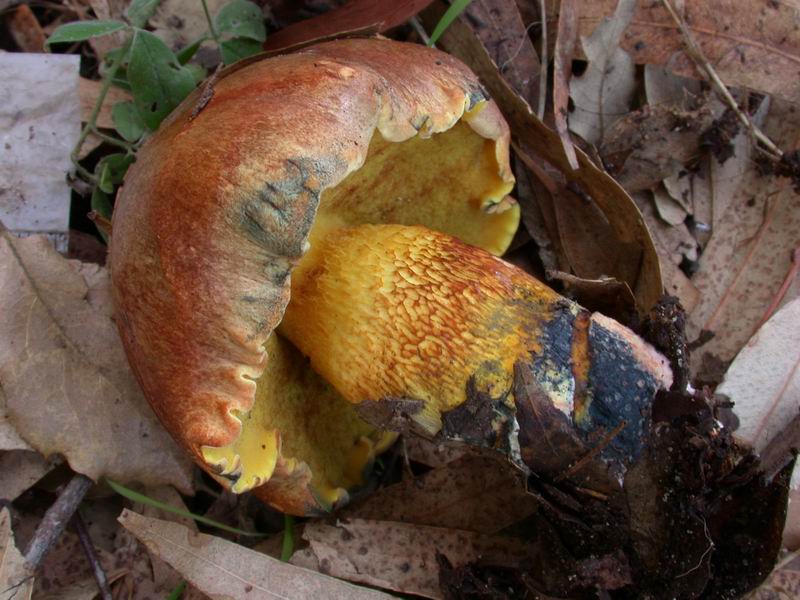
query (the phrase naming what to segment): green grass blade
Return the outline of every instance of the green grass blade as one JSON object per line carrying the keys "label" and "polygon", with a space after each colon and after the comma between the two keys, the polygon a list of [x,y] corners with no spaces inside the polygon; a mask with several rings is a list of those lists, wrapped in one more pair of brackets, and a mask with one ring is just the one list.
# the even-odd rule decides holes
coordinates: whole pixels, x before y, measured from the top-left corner
{"label": "green grass blade", "polygon": [[470,4],[471,0],[455,0],[441,18],[434,29],[428,42],[428,46],[433,46],[450,25],[467,7]]}
{"label": "green grass blade", "polygon": [[224,524],[200,515],[196,515],[186,510],[180,509],[151,498],[128,488],[107,478],[106,480],[109,485],[115,492],[132,501],[142,503],[183,517],[190,518],[210,526],[232,533],[245,536],[258,537],[266,537],[267,534],[246,531],[233,527]]}
{"label": "green grass blade", "polygon": [[285,517],[285,526],[283,536],[283,540],[281,556],[281,561],[288,562],[294,551],[294,517],[287,514]]}

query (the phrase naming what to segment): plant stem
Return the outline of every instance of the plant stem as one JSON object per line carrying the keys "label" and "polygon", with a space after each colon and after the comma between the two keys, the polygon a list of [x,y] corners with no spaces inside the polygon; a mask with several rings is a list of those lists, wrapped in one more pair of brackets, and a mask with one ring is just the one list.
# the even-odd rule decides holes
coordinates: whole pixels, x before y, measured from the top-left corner
{"label": "plant stem", "polygon": [[105,134],[100,131],[96,126],[96,125],[92,127],[91,132],[103,141],[112,145],[114,145],[123,149],[130,151],[134,148],[134,144],[130,143],[124,141]]}
{"label": "plant stem", "polygon": [[[75,166],[78,173],[85,177],[87,172],[78,164],[79,158],[79,152],[90,133],[96,133],[96,124],[97,118],[101,110],[106,96],[112,84],[114,78],[122,63],[123,58],[130,46],[133,38],[129,38],[125,43],[120,53],[115,56],[108,69],[103,76],[100,90],[97,99],[87,122],[81,132],[78,140],[70,156],[71,160]],[[93,176],[90,180],[94,180]]]}
{"label": "plant stem", "polygon": [[285,517],[285,523],[281,556],[281,561],[288,562],[294,551],[294,517],[287,514]]}
{"label": "plant stem", "polygon": [[207,0],[201,0],[202,5],[209,29],[209,32],[217,45],[218,47],[222,46],[220,40],[214,26],[207,4]]}

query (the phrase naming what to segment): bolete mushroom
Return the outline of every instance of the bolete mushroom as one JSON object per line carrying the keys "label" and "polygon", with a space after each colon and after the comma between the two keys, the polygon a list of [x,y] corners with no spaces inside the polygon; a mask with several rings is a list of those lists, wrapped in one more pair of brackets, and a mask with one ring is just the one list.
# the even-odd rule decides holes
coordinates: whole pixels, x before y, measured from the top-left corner
{"label": "bolete mushroom", "polygon": [[478,397],[505,408],[513,423],[512,375],[517,360],[530,362],[549,400],[587,431],[630,419],[620,443],[633,444],[647,421],[641,409],[671,378],[663,357],[622,326],[599,315],[592,315],[500,258],[518,228],[519,208],[508,195],[515,183],[508,162],[509,130],[499,111],[464,64],[437,50],[385,40],[348,39],[316,45],[288,55],[252,61],[228,69],[206,90],[189,97],[144,146],[126,178],[114,214],[110,260],[118,324],[129,360],[149,401],[168,430],[207,469],[239,492],[250,490],[280,510],[300,515],[328,509],[344,501],[373,459],[396,436],[363,420],[355,407],[404,402],[409,420],[422,434],[437,436],[444,415]]}

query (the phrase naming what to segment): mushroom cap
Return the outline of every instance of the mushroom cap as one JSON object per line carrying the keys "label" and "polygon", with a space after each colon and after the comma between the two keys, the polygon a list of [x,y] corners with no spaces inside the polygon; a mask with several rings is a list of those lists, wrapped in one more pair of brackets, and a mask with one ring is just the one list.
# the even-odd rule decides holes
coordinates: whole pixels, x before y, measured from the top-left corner
{"label": "mushroom cap", "polygon": [[[305,253],[322,192],[337,185],[363,165],[374,133],[393,143],[450,130],[462,118],[481,137],[492,141],[498,179],[510,190],[513,180],[508,161],[509,130],[495,105],[485,97],[474,75],[453,57],[425,47],[386,40],[349,39],[308,47],[294,54],[259,60],[231,68],[188,98],[144,145],[126,178],[114,210],[110,262],[117,321],[128,358],[148,400],[167,429],[207,469],[201,448],[227,446],[236,440],[243,426],[237,416],[253,408],[257,381],[268,363],[265,345],[282,318],[290,296],[290,272]],[[282,509],[301,514],[317,508],[308,467],[278,455],[273,476],[255,492],[279,503]]]}

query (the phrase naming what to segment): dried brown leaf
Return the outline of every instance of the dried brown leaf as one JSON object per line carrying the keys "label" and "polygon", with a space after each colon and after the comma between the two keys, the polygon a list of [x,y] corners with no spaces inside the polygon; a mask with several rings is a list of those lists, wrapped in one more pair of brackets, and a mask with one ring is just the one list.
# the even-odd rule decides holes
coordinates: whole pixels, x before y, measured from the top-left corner
{"label": "dried brown leaf", "polygon": [[574,146],[570,137],[568,122],[568,104],[572,71],[572,56],[574,55],[577,38],[577,15],[576,0],[562,0],[558,20],[558,31],[555,39],[554,62],[553,105],[555,125],[566,158],[571,169],[577,170],[579,166]]}
{"label": "dried brown leaf", "polygon": [[0,235],[0,349],[0,380],[6,400],[9,419],[21,436],[43,455],[63,454],[73,469],[95,479],[105,475],[123,482],[138,481],[149,484],[171,483],[186,491],[191,490],[191,464],[160,424],[145,401],[128,366],[113,319],[108,272],[99,266],[68,261],[58,254],[44,237],[16,238],[4,231]]}
{"label": "dried brown leaf", "polygon": [[442,598],[439,582],[439,566],[436,557],[437,553],[444,554],[455,567],[480,559],[509,567],[520,566],[525,562],[525,545],[516,539],[482,535],[470,532],[400,523],[354,519],[332,525],[315,522],[307,524],[304,534],[319,562],[320,571],[353,581],[405,593],[414,594],[430,598]]}
{"label": "dried brown leaf", "polygon": [[607,132],[600,152],[605,166],[627,191],[632,192],[653,188],[663,179],[679,171],[684,164],[700,155],[700,135],[722,111],[720,102],[709,102],[694,110],[684,110],[669,104],[659,104],[634,111],[616,122]]}
{"label": "dried brown leaf", "polygon": [[630,106],[636,87],[634,64],[629,55],[619,47],[622,34],[628,25],[636,8],[637,0],[620,0],[612,17],[605,18],[589,36],[582,38],[582,44],[589,64],[582,76],[573,76],[569,86],[575,109],[569,116],[569,129],[591,144],[601,145],[610,127],[629,112]]}
{"label": "dried brown leaf", "polygon": [[119,519],[120,523],[146,545],[149,550],[171,565],[191,583],[212,598],[292,599],[320,598],[350,600],[383,599],[389,597],[380,592],[354,586],[319,573],[291,565],[214,536],[193,532],[180,524],[149,518],[125,509]]}
{"label": "dried brown leaf", "polygon": [[0,511],[0,600],[30,600],[33,589],[33,576],[25,566],[24,557],[16,546],[11,526],[11,516],[8,508],[4,507]]}
{"label": "dried brown leaf", "polygon": [[443,442],[439,443],[422,438],[418,436],[410,436],[402,440],[404,452],[409,459],[434,469],[444,466],[470,453],[465,444],[457,442]]}
{"label": "dried brown leaf", "polygon": [[[697,373],[704,353],[709,353],[724,361],[730,361],[748,340],[763,317],[791,267],[791,257],[800,235],[800,196],[794,192],[788,182],[776,178],[759,176],[752,168],[732,199],[728,208],[713,230],[713,236],[702,257],[699,269],[692,280],[701,295],[701,301],[689,317],[686,329],[690,339],[696,339],[702,330],[714,331],[714,338],[693,354],[693,369]],[[787,294],[787,300],[796,296],[798,290],[794,289]]]}
{"label": "dried brown leaf", "polygon": [[26,450],[12,450],[0,452],[0,499],[11,501],[15,500],[20,494],[28,489],[49,471],[53,465],[41,457],[38,453]]}
{"label": "dried brown leaf", "polygon": [[541,67],[539,58],[528,35],[527,28],[521,17],[514,0],[473,0],[466,9],[467,17],[487,51],[513,89],[532,106],[538,101],[539,91],[539,74]]}
{"label": "dried brown leaf", "polygon": [[46,36],[33,12],[27,4],[22,4],[14,10],[13,14],[6,22],[10,33],[15,42],[23,52],[43,52]]}
{"label": "dried brown leaf", "polygon": [[690,110],[699,102],[702,93],[700,81],[675,75],[663,67],[655,65],[644,65],[644,76],[645,92],[647,100],[650,105],[666,104],[686,110]]}
{"label": "dried brown leaf", "polygon": [[[788,99],[800,98],[800,79],[797,75],[800,64],[800,16],[795,3],[770,0],[705,0],[682,2],[682,15],[699,46],[722,80],[730,86],[757,90]],[[674,23],[660,2],[639,2],[631,24],[622,36],[622,47],[629,52],[635,63],[662,65],[677,75],[699,78],[694,62],[683,53],[683,41]],[[580,36],[589,35],[605,17],[613,13],[618,0],[576,0],[578,4]],[[548,28],[554,32],[558,17],[558,2],[549,1],[548,6]]]}
{"label": "dried brown leaf", "polygon": [[441,468],[433,470],[421,476],[379,490],[357,505],[347,508],[340,514],[344,517],[400,522],[465,530],[488,534],[495,533],[523,519],[536,509],[535,499],[527,493],[520,473],[508,463],[501,463],[492,458],[477,456],[465,456]]}
{"label": "dried brown leaf", "polygon": [[376,2],[372,0],[353,0],[340,7],[313,18],[295,23],[268,37],[263,46],[264,50],[275,51],[318,40],[326,39],[338,35],[356,32],[383,32],[406,22],[430,4],[432,0],[398,0],[391,2]]}
{"label": "dried brown leaf", "polygon": [[[150,20],[150,25],[155,29],[154,33],[166,43],[172,50],[176,51],[185,47],[194,42],[208,31],[208,23],[204,13],[202,3],[194,0],[161,0]],[[213,18],[226,3],[226,0],[206,0],[209,12]]]}

